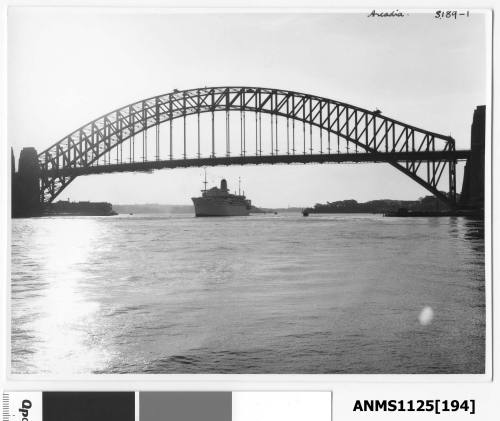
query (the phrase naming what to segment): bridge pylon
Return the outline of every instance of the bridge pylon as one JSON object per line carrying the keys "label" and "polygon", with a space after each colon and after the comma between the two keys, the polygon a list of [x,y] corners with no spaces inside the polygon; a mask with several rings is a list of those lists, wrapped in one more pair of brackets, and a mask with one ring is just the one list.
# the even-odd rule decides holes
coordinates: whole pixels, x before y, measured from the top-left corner
{"label": "bridge pylon", "polygon": [[471,151],[465,166],[462,190],[459,202],[459,208],[466,209],[480,210],[484,209],[485,168],[485,139],[486,117],[486,105],[481,105],[476,107],[473,115],[473,119],[471,127]]}
{"label": "bridge pylon", "polygon": [[11,177],[12,189],[11,191],[12,199],[11,203],[12,217],[27,217],[40,215],[42,210],[42,205],[40,201],[40,179],[41,171],[38,159],[38,154],[35,148],[31,147],[26,147],[22,149],[19,158],[18,172],[15,171],[15,162],[13,150],[11,150],[12,160]]}

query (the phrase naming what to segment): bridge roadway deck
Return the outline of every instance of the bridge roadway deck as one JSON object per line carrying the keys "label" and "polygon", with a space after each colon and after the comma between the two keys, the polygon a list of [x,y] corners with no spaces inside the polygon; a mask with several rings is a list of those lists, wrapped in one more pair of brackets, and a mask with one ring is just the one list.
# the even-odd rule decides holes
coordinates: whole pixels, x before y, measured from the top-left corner
{"label": "bridge roadway deck", "polygon": [[196,167],[228,165],[290,164],[325,163],[352,163],[420,161],[465,160],[470,156],[470,150],[457,150],[455,151],[415,152],[371,153],[308,154],[262,155],[232,156],[201,158],[176,159],[130,162],[101,165],[74,167],[67,167],[60,169],[47,171],[41,175],[54,176],[75,176],[119,172],[146,172],[159,169]]}

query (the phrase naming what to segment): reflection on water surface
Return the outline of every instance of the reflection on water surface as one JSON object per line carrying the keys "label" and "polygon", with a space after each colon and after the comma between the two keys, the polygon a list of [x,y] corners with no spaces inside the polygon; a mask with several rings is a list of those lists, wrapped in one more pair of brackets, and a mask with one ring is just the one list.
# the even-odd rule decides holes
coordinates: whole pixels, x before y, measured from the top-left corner
{"label": "reflection on water surface", "polygon": [[[262,215],[239,218],[209,219],[180,216],[138,216],[13,219],[12,250],[12,373],[60,374],[93,373],[484,373],[485,298],[484,291],[484,229],[481,222],[459,218],[386,218],[376,215],[315,215],[305,219],[299,215]],[[422,310],[433,309],[430,323],[419,323]]]}

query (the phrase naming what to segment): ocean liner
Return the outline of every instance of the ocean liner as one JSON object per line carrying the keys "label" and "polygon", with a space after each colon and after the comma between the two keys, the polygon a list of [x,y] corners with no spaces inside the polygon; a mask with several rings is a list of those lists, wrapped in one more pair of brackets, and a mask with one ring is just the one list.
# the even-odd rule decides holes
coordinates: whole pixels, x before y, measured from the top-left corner
{"label": "ocean liner", "polygon": [[227,186],[227,181],[224,179],[221,180],[220,188],[216,187],[213,187],[207,190],[206,185],[207,185],[206,178],[204,184],[205,186],[201,197],[192,198],[195,209],[195,214],[197,217],[216,216],[248,216],[251,209],[251,201],[247,199],[244,194],[231,194]]}

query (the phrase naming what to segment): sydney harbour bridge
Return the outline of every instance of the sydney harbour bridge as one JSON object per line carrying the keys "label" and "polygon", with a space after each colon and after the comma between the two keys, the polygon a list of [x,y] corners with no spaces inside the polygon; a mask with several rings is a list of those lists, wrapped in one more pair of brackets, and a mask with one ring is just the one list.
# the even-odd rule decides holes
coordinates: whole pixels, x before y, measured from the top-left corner
{"label": "sydney harbour bridge", "polygon": [[[471,133],[471,149],[457,151],[453,137],[428,131],[386,116],[380,110],[369,110],[331,99],[287,90],[240,86],[236,87],[208,87],[172,92],[141,100],[114,110],[82,126],[40,153],[30,146],[21,150],[17,172],[12,161],[12,216],[30,216],[39,214],[45,205],[53,201],[78,175],[133,171],[149,171],[165,168],[260,164],[360,163],[373,162],[390,164],[422,186],[452,209],[481,207],[484,196],[484,156],[485,106],[478,106],[474,112]],[[466,161],[461,193],[457,193],[457,161]]]}

